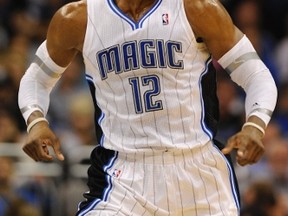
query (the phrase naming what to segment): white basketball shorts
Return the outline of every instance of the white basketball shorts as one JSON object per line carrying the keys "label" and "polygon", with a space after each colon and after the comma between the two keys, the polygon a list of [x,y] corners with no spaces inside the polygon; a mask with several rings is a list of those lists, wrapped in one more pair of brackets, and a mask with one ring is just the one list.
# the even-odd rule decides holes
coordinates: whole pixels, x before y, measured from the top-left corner
{"label": "white basketball shorts", "polygon": [[153,216],[232,216],[239,215],[239,199],[237,191],[237,183],[231,166],[228,162],[226,158],[216,146],[211,141],[203,147],[191,150],[158,153],[153,155],[142,154],[129,155],[107,150],[99,146],[91,153],[92,164],[88,172],[89,177],[88,184],[90,191],[84,194],[86,200],[79,205],[79,211],[77,215],[82,216]]}

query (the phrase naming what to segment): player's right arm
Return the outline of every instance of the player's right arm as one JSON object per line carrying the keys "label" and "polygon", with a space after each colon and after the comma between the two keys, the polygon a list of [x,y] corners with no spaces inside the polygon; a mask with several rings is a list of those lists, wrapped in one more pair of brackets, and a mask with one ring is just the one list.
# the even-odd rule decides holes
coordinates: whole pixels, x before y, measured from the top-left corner
{"label": "player's right arm", "polygon": [[69,64],[78,52],[82,50],[87,21],[86,3],[85,0],[68,4],[59,9],[54,15],[49,25],[47,35],[47,39],[38,47],[34,60],[29,67],[21,80],[18,97],[19,107],[28,126],[28,135],[25,143],[23,149],[28,155],[36,161],[44,161],[53,159],[49,153],[47,146],[52,146],[56,155],[59,160],[63,160],[64,158],[60,150],[60,144],[58,139],[54,133],[50,129],[48,123],[45,119],[49,105],[49,96],[51,91]]}

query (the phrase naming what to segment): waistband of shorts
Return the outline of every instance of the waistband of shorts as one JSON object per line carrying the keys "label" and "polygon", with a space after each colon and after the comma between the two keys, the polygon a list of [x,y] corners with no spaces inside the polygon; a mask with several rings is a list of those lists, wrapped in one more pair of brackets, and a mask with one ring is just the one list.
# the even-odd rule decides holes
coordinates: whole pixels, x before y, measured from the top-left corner
{"label": "waistband of shorts", "polygon": [[214,148],[211,141],[203,145],[189,149],[175,149],[160,151],[162,150],[152,151],[154,152],[147,151],[143,151],[132,153],[124,153],[118,152],[118,159],[129,162],[133,162],[149,164],[173,164],[188,160],[200,158],[202,159],[203,155],[203,152],[212,150],[210,148]]}

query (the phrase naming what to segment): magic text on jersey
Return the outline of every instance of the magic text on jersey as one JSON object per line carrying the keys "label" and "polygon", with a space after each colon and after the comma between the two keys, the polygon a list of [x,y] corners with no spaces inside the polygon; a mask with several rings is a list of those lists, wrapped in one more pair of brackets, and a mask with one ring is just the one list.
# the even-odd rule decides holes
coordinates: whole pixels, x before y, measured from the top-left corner
{"label": "magic text on jersey", "polygon": [[158,39],[144,39],[146,40],[124,42],[123,44],[117,44],[101,50],[97,52],[96,57],[97,62],[99,69],[100,75],[102,80],[108,79],[108,73],[114,72],[116,75],[121,73],[139,69],[140,68],[163,68],[184,69],[184,61],[176,58],[177,54],[182,54],[182,44],[181,42],[169,40],[165,42],[164,40]]}

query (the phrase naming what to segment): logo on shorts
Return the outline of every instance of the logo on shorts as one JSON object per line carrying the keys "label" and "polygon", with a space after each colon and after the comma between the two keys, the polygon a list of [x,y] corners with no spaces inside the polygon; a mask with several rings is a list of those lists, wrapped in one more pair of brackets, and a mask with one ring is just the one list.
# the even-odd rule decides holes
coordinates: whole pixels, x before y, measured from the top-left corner
{"label": "logo on shorts", "polygon": [[122,172],[121,170],[115,169],[112,174],[113,177],[118,178]]}
{"label": "logo on shorts", "polygon": [[164,13],[163,15],[162,13],[162,24],[164,25],[168,25],[169,23],[169,17],[168,13]]}

